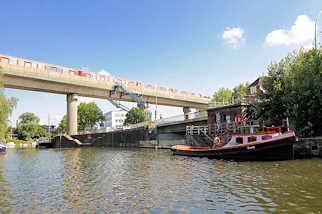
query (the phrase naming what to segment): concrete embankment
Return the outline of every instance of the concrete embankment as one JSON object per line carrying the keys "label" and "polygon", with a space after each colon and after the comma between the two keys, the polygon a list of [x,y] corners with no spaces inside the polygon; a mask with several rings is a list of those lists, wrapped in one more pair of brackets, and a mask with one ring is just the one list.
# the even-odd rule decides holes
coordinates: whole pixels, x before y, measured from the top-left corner
{"label": "concrete embankment", "polygon": [[158,125],[154,124],[148,124],[135,128],[115,131],[111,132],[90,134],[77,135],[69,136],[67,135],[55,137],[52,141],[51,146],[56,148],[63,147],[97,146],[104,146],[127,147],[138,147],[155,148],[155,147],[168,149],[172,146],[178,144],[185,144],[185,138],[186,126],[197,125],[207,125],[207,117],[202,117],[188,120],[163,123]]}
{"label": "concrete embankment", "polygon": [[55,137],[52,141],[52,146],[56,148],[88,146],[103,146],[126,147],[154,147],[157,145],[156,140],[156,134],[153,129],[152,131],[145,127],[141,127],[141,128],[122,130],[104,133],[87,134],[79,135],[67,136],[69,135],[63,136],[59,136]]}
{"label": "concrete embankment", "polygon": [[[142,127],[133,129],[122,130],[104,133],[86,134],[81,135],[65,136],[58,136],[53,139],[51,146],[57,148],[61,147],[64,148],[70,147],[91,146],[104,146],[123,147],[166,148],[171,148],[172,145],[179,144],[185,144],[185,135],[183,131],[165,130],[164,128],[160,127],[152,129],[147,127]],[[322,136],[317,138],[299,138],[294,145],[294,155],[295,159],[306,158],[318,157],[322,157]]]}

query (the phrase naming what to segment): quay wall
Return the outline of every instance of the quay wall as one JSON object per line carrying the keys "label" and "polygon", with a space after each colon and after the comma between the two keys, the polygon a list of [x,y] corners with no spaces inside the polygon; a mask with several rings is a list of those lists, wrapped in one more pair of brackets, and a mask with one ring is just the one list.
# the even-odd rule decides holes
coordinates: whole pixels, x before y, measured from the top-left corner
{"label": "quay wall", "polygon": [[294,143],[294,155],[295,159],[306,158],[318,157],[322,157],[322,137],[317,137],[315,138],[301,138],[297,139],[296,143]]}
{"label": "quay wall", "polygon": [[[116,131],[104,133],[87,134],[81,135],[77,135],[71,136],[75,139],[78,139],[82,144],[80,145],[73,141],[69,140],[63,136],[58,136],[52,139],[51,147],[58,148],[65,148],[85,146],[93,146],[97,147],[101,146],[124,147],[162,148],[167,149],[171,148],[172,145],[181,144],[185,144],[186,142],[185,135],[182,133],[174,133],[168,132],[166,133],[158,131],[158,129],[150,129],[147,127],[142,127],[140,128],[125,130]],[[305,158],[322,157],[322,137],[315,138],[298,138],[294,144],[294,158],[297,159]]]}
{"label": "quay wall", "polygon": [[97,147],[101,146],[124,147],[155,147],[156,143],[156,134],[153,129],[152,131],[144,127],[139,128],[126,130],[122,130],[104,133],[85,134],[81,135],[74,135],[70,137],[78,140],[82,143],[78,145],[75,141],[70,140],[63,136],[57,136],[52,139],[52,146],[55,148],[65,148],[85,146],[93,146]]}

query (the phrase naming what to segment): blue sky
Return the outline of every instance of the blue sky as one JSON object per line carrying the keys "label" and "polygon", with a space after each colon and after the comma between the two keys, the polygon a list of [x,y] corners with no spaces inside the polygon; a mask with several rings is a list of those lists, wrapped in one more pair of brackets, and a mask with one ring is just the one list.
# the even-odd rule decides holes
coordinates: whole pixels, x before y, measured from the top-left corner
{"label": "blue sky", "polygon": [[[13,0],[1,2],[0,53],[20,57],[76,68],[88,68],[89,71],[98,72],[103,69],[115,76],[159,84],[172,87],[200,92],[210,96],[221,87],[232,88],[242,82],[252,81],[265,72],[268,65],[272,60],[279,60],[293,50],[302,46],[308,48],[313,42],[313,21],[322,7],[322,2],[317,0],[295,1],[256,1],[174,0],[121,1],[117,0],[103,1],[59,1],[31,0],[27,2]],[[17,97],[20,101],[11,118],[14,122],[22,112],[33,112],[40,117],[42,122],[46,122],[49,114],[52,122],[57,123],[66,112],[65,96],[52,94],[6,89],[6,95]],[[183,113],[181,108],[160,107],[160,111],[164,117]],[[94,99],[104,112],[114,109],[107,101]],[[81,98],[80,101],[92,101],[93,99]],[[149,110],[154,111],[154,106]]]}

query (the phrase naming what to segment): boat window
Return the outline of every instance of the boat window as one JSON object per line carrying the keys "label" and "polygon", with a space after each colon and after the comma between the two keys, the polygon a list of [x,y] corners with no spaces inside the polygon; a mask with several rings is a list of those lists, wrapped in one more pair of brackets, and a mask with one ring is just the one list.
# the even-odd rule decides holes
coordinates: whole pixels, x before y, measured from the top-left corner
{"label": "boat window", "polygon": [[281,132],[284,133],[288,131],[288,128],[286,127],[281,127]]}
{"label": "boat window", "polygon": [[37,64],[36,63],[32,63],[32,67],[35,68],[37,68]]}
{"label": "boat window", "polygon": [[53,72],[56,72],[57,70],[57,68],[55,67],[51,67]]}
{"label": "boat window", "polygon": [[25,67],[31,67],[31,63],[29,62],[25,62]]}
{"label": "boat window", "polygon": [[262,136],[262,140],[267,140],[272,138],[272,136],[268,135],[264,135],[266,136]]}
{"label": "boat window", "polygon": [[57,68],[57,72],[61,73],[61,68]]}
{"label": "boat window", "polygon": [[236,139],[236,143],[241,144],[243,143],[243,138],[241,137],[237,137]]}
{"label": "boat window", "polygon": [[51,66],[47,65],[45,67],[47,71],[50,71],[50,67]]}
{"label": "boat window", "polygon": [[248,142],[254,142],[258,139],[256,137],[248,137]]}

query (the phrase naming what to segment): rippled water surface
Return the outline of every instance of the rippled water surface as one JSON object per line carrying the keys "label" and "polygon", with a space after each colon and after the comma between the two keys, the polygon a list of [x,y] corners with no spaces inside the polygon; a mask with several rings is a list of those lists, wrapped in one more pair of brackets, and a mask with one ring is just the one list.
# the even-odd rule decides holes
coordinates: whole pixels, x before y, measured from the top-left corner
{"label": "rippled water surface", "polygon": [[0,155],[0,213],[167,213],[262,213],[319,213],[322,209],[322,159],[302,160],[274,162],[238,162],[174,156],[167,150],[139,149],[104,148],[79,148],[75,149],[58,149],[48,150],[26,149],[9,149],[6,155]]}

